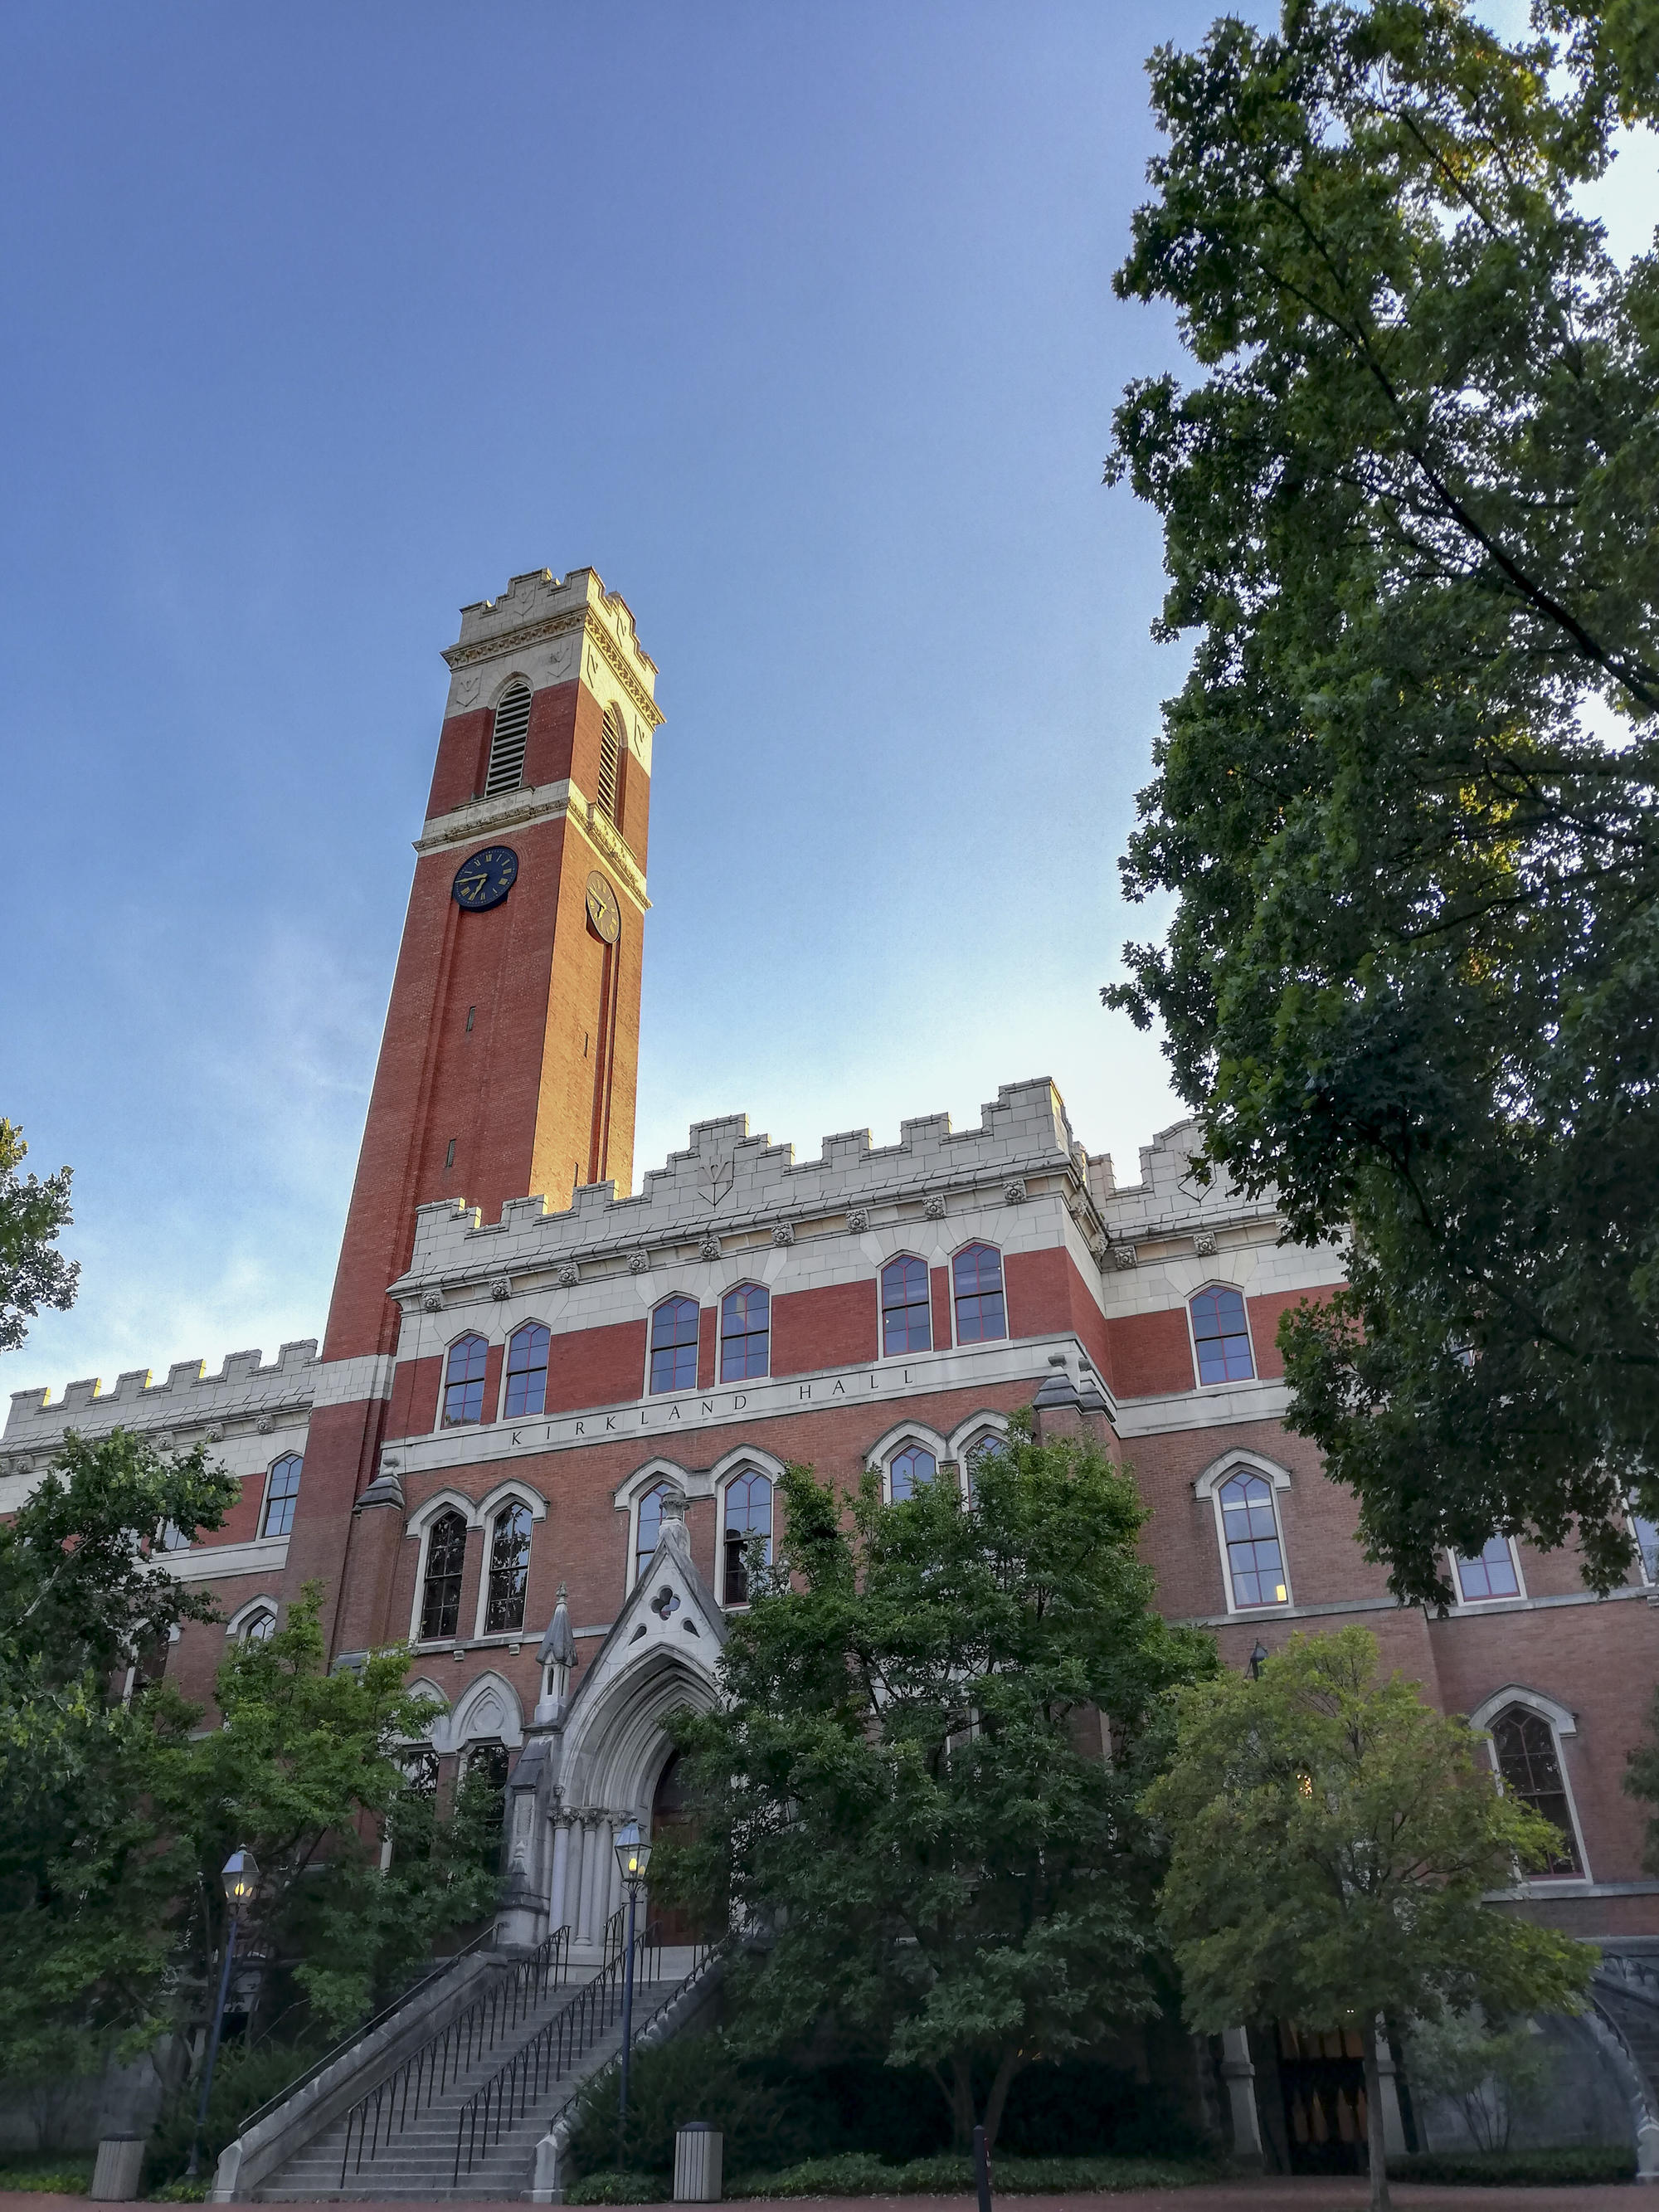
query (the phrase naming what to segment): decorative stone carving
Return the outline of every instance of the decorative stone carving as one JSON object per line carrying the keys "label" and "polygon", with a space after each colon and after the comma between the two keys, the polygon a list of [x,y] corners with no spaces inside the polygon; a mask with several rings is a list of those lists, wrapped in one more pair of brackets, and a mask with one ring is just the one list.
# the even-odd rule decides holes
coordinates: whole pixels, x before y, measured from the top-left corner
{"label": "decorative stone carving", "polygon": [[169,1429],[163,1429],[156,1432],[154,1441],[156,1448],[163,1451],[172,1450],[175,1443],[174,1431]]}
{"label": "decorative stone carving", "polygon": [[272,1434],[276,1425],[274,1419],[270,1415],[261,1416],[256,1425],[257,1432],[262,1436]]}
{"label": "decorative stone carving", "polygon": [[489,1285],[489,1294],[492,1299],[499,1302],[507,1299],[512,1295],[512,1285],[510,1277],[503,1275],[492,1279]]}
{"label": "decorative stone carving", "polygon": [[784,1248],[792,1247],[795,1240],[793,1226],[788,1222],[781,1222],[774,1225],[772,1231],[772,1243],[775,1247]]}
{"label": "decorative stone carving", "polygon": [[383,1474],[395,1474],[400,1472],[403,1463],[401,1455],[396,1451],[388,1447],[382,1447],[380,1457],[380,1471]]}
{"label": "decorative stone carving", "polygon": [[1135,1268],[1138,1262],[1137,1247],[1129,1243],[1118,1243],[1111,1247],[1112,1256],[1115,1267],[1120,1271],[1126,1271]]}
{"label": "decorative stone carving", "polygon": [[721,1256],[721,1246],[720,1238],[713,1231],[704,1234],[700,1242],[699,1249],[701,1258],[705,1261],[718,1261]]}
{"label": "decorative stone carving", "polygon": [[942,1220],[945,1217],[946,1208],[945,1199],[942,1194],[936,1194],[927,1197],[924,1203],[924,1215],[927,1219],[933,1221]]}
{"label": "decorative stone carving", "polygon": [[560,1286],[566,1289],[576,1287],[580,1280],[580,1266],[573,1260],[562,1262],[557,1269],[557,1280]]}
{"label": "decorative stone carving", "polygon": [[858,1235],[867,1233],[870,1226],[870,1218],[868,1208],[855,1206],[848,1210],[847,1219],[847,1226],[848,1233]]}
{"label": "decorative stone carving", "polygon": [[629,1261],[629,1270],[631,1275],[639,1276],[649,1272],[651,1262],[648,1255],[643,1249],[630,1254]]}
{"label": "decorative stone carving", "polygon": [[223,1441],[226,1431],[222,1424],[216,1423],[210,1425],[205,1433],[205,1441],[211,1444],[216,1444]]}
{"label": "decorative stone carving", "polygon": [[1013,1205],[1025,1202],[1027,1198],[1027,1186],[1024,1177],[1015,1177],[1008,1180],[1004,1185],[1004,1200],[1006,1204]]}
{"label": "decorative stone carving", "polygon": [[441,1290],[429,1290],[422,1294],[422,1311],[431,1314],[441,1313],[445,1305]]}
{"label": "decorative stone carving", "polygon": [[1216,1254],[1218,1247],[1217,1233],[1212,1230],[1200,1230],[1194,1233],[1193,1240],[1195,1254],[1200,1257],[1211,1257]]}
{"label": "decorative stone carving", "polygon": [[665,1621],[674,1613],[680,1609],[682,1601],[672,1586],[665,1583],[650,1601],[650,1608]]}

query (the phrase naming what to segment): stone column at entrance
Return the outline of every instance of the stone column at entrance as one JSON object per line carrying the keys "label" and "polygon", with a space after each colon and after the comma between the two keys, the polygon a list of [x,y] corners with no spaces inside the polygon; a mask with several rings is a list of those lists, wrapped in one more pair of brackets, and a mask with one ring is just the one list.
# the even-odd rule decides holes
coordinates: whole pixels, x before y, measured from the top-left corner
{"label": "stone column at entrance", "polygon": [[566,1907],[566,1887],[569,1852],[570,1825],[568,1816],[562,1814],[555,1816],[550,1895],[549,1928],[550,1933],[564,1924],[568,1917]]}
{"label": "stone column at entrance", "polygon": [[1243,2026],[1223,2030],[1223,2060],[1220,2070],[1229,2094],[1235,2160],[1241,2164],[1259,2168],[1264,2164],[1263,2146],[1255,2090],[1255,2070],[1250,2058],[1247,2030]]}

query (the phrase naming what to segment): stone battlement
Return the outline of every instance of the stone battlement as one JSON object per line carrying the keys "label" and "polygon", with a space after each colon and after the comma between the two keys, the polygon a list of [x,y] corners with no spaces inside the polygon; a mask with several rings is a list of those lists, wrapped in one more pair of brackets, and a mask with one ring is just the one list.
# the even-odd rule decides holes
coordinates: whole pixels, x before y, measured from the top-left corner
{"label": "stone battlement", "polygon": [[565,624],[580,611],[589,610],[633,662],[647,693],[653,690],[657,667],[638,641],[633,613],[621,595],[608,592],[593,569],[586,567],[571,569],[562,580],[544,568],[514,577],[502,595],[462,607],[460,639],[443,654],[453,669],[500,651],[518,641],[523,633],[562,617]]}
{"label": "stone battlement", "polygon": [[117,1427],[193,1429],[274,1414],[310,1403],[320,1364],[316,1338],[283,1343],[274,1364],[264,1365],[258,1348],[229,1353],[217,1374],[207,1375],[203,1359],[173,1362],[164,1382],[153,1382],[148,1368],[123,1371],[107,1393],[96,1377],[72,1381],[55,1401],[46,1387],[13,1392],[0,1450],[53,1449],[69,1428],[95,1437]]}

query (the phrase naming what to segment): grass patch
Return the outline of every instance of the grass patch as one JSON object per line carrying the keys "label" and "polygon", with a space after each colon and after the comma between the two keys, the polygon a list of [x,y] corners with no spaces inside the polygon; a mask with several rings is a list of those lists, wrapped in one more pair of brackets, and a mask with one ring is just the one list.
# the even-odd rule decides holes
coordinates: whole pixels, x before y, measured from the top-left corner
{"label": "grass patch", "polygon": [[1637,2163],[1634,2149],[1618,2146],[1577,2146],[1498,2153],[1425,2153],[1389,2160],[1390,2179],[1455,2185],[1526,2186],[1630,2182],[1634,2179]]}
{"label": "grass patch", "polygon": [[590,2174],[569,2185],[565,2194],[565,2203],[573,2205],[623,2205],[664,2203],[672,2197],[672,2183],[660,2176],[633,2172],[602,2172]]}
{"label": "grass patch", "polygon": [[60,2154],[0,2163],[0,2191],[85,2195],[90,2188],[94,2162]]}

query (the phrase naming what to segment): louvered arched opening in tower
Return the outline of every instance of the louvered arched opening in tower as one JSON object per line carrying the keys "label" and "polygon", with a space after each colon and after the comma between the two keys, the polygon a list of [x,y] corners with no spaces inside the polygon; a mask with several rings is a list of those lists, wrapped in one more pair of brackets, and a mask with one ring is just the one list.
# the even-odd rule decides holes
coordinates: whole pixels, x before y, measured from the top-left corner
{"label": "louvered arched opening in tower", "polygon": [[495,708],[489,757],[484,788],[485,797],[518,788],[522,781],[532,696],[528,686],[516,684],[504,695]]}
{"label": "louvered arched opening in tower", "polygon": [[623,735],[617,710],[613,707],[605,708],[602,726],[598,803],[601,810],[620,826],[618,803]]}

